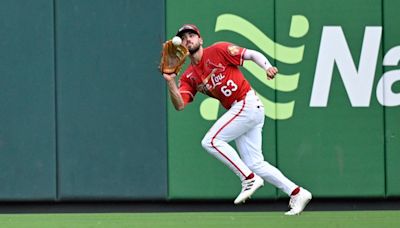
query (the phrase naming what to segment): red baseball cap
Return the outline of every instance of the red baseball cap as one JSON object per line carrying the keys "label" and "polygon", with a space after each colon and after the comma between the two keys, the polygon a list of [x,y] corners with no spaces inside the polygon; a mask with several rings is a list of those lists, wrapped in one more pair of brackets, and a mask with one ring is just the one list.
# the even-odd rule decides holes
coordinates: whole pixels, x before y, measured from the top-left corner
{"label": "red baseball cap", "polygon": [[192,24],[186,24],[182,26],[178,31],[176,35],[177,36],[181,37],[185,32],[191,31],[195,33],[200,37],[200,32],[196,25]]}

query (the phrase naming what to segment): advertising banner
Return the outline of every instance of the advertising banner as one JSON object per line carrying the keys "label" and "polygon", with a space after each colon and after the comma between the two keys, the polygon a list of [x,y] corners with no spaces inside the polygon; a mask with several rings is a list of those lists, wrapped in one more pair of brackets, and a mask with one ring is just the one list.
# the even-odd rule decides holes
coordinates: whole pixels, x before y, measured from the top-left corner
{"label": "advertising banner", "polygon": [[[272,81],[266,80],[265,73],[251,61],[246,61],[241,69],[265,105],[265,124],[263,134],[263,150],[265,158],[296,183],[310,189],[317,197],[383,197],[387,192],[393,195],[400,194],[400,183],[393,173],[399,173],[396,164],[399,160],[399,118],[400,105],[398,64],[399,56],[399,35],[393,18],[398,17],[394,11],[398,3],[391,1],[382,2],[373,0],[355,0],[301,1],[295,0],[263,1],[171,1],[166,1],[166,37],[172,38],[181,24],[192,23],[198,25],[206,47],[218,41],[229,41],[241,46],[261,52],[279,69],[279,75]],[[229,169],[206,152],[200,145],[202,138],[215,121],[224,111],[217,101],[198,94],[194,101],[182,112],[176,112],[170,103],[168,108],[169,194],[170,198],[233,198],[240,190],[240,181]],[[281,197],[285,194],[268,185],[256,193],[256,197],[267,198]],[[383,29],[387,25],[393,29]],[[386,178],[392,183],[385,183]]]}

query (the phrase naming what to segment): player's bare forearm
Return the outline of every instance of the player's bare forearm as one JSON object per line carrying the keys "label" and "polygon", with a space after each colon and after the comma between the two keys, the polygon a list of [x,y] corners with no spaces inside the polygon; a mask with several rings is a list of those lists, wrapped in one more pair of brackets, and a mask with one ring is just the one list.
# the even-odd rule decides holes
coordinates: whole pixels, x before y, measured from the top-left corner
{"label": "player's bare forearm", "polygon": [[175,79],[176,75],[174,74],[163,74],[164,77],[167,83],[168,88],[171,99],[172,102],[176,110],[179,110],[177,111],[183,110],[185,105],[184,104],[182,97],[176,84]]}
{"label": "player's bare forearm", "polygon": [[169,90],[169,95],[170,93],[171,100],[176,110],[180,111],[184,109],[184,103],[181,95],[178,88],[177,87],[175,82],[173,81],[167,81],[168,86]]}

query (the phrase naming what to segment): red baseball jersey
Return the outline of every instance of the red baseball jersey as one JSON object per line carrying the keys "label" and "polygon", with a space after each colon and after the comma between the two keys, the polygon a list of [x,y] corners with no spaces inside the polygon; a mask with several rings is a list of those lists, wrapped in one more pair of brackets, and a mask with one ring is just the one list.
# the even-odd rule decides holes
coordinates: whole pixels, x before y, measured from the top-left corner
{"label": "red baseball jersey", "polygon": [[185,103],[186,104],[192,102],[197,92],[200,92],[214,98],[218,99],[223,106],[227,109],[229,109],[234,101],[238,101],[242,100],[251,88],[250,84],[245,78],[239,68],[243,63],[243,55],[246,49],[227,42],[220,42],[208,47],[204,49],[202,58],[197,65],[191,64],[190,65],[180,78],[179,89]]}

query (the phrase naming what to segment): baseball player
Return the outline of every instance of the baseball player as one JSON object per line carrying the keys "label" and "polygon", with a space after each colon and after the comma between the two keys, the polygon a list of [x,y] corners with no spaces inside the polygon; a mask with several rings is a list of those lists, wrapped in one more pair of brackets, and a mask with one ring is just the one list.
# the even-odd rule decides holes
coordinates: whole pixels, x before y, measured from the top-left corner
{"label": "baseball player", "polygon": [[[272,66],[266,57],[258,51],[248,49],[226,42],[220,42],[204,48],[203,41],[199,30],[194,24],[186,24],[179,29],[176,35],[182,39],[182,45],[189,49],[191,64],[179,79],[179,88],[175,81],[176,74],[163,74],[167,84],[172,103],[177,110],[183,110],[188,103],[192,102],[197,92],[202,93],[219,100],[223,107],[227,110],[214,124],[201,141],[203,148],[231,169],[242,181],[242,190],[234,201],[235,204],[244,203],[256,190],[264,185],[264,180],[274,185],[290,196],[289,205],[291,209],[285,215],[295,215],[301,213],[312,197],[310,192],[294,183],[286,177],[275,167],[265,161],[262,152],[262,130],[264,122],[264,108],[256,94],[237,66],[242,66],[244,60],[251,60],[266,71],[267,80],[273,80],[279,69]],[[231,140],[235,140],[239,154],[228,144]]]}

